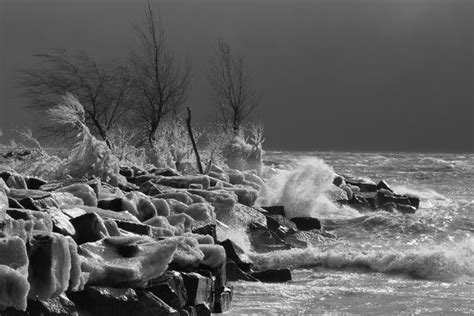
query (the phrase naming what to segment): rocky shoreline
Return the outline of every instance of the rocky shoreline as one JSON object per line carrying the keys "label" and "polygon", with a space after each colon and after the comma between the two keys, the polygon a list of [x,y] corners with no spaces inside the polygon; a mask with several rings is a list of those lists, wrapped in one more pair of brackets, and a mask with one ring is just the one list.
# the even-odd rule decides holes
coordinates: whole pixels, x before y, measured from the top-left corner
{"label": "rocky shoreline", "polygon": [[[324,229],[318,219],[305,217],[287,218],[283,206],[256,206],[257,199],[266,186],[264,180],[252,171],[243,171],[211,165],[205,174],[183,174],[171,168],[157,168],[145,169],[134,166],[121,166],[119,170],[121,181],[104,181],[97,177],[87,178],[70,178],[59,181],[47,181],[5,169],[0,171],[0,308],[2,315],[134,315],[208,315],[227,311],[231,305],[232,288],[227,281],[242,280],[256,282],[285,282],[291,280],[291,271],[287,269],[257,271],[242,249],[229,239],[219,239],[218,232],[242,227],[248,235],[253,251],[264,252],[309,246],[312,242],[337,237]],[[384,180],[377,184],[365,179],[335,175],[330,195],[339,204],[370,211],[380,210],[413,213],[419,207],[418,197],[397,195]]]}

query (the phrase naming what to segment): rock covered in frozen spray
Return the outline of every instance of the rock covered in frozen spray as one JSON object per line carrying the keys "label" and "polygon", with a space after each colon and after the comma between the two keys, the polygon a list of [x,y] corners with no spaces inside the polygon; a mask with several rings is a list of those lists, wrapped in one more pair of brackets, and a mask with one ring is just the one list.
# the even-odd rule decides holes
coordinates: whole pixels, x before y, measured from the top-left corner
{"label": "rock covered in frozen spray", "polygon": [[88,185],[84,183],[79,183],[75,184],[69,185],[68,186],[60,188],[61,189],[56,190],[56,192],[67,192],[81,199],[86,206],[97,206],[97,198],[96,194],[92,188]]}
{"label": "rock covered in frozen spray", "polygon": [[224,219],[230,216],[234,206],[238,200],[237,195],[233,192],[222,190],[214,190],[210,191],[202,190],[198,190],[192,189],[194,190],[188,190],[190,193],[198,195],[204,198],[208,202],[214,206],[217,219],[220,220]]}
{"label": "rock covered in frozen spray", "polygon": [[4,307],[8,307],[10,306],[20,310],[26,310],[27,304],[27,296],[30,289],[30,286],[27,280],[28,276],[28,268],[29,262],[24,241],[18,237],[12,237],[8,238],[0,238],[0,310]]}
{"label": "rock covered in frozen spray", "polygon": [[32,298],[38,297],[39,299],[44,300],[57,296],[68,289],[71,274],[71,259],[70,248],[68,239],[60,234],[51,233],[49,234],[36,234],[31,238],[28,253],[30,261],[28,280],[31,286],[29,297]]}
{"label": "rock covered in frozen spray", "polygon": [[[160,276],[167,268],[172,259],[178,245],[180,241],[179,237],[164,239],[166,240],[158,241],[142,236],[132,236],[128,237],[109,237],[93,243],[88,243],[82,244],[79,248],[84,257],[81,267],[83,271],[89,273],[89,280],[87,284],[105,286],[120,286],[126,284],[130,285],[133,284],[137,285],[144,284],[149,280]],[[119,249],[125,250],[133,248],[137,251],[131,256],[127,256],[121,255]]]}

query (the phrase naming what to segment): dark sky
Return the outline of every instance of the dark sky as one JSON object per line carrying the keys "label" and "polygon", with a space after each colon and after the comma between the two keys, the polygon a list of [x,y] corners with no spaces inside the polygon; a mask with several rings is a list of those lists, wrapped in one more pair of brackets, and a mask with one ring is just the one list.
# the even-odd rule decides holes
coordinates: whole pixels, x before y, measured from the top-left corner
{"label": "dark sky", "polygon": [[[473,0],[378,0],[250,1],[244,0],[176,1],[151,1],[154,7],[159,9],[167,23],[170,46],[181,56],[189,55],[193,65],[194,79],[189,102],[198,120],[215,120],[216,116],[206,78],[206,71],[215,40],[221,36],[245,56],[253,73],[255,84],[263,92],[263,101],[254,118],[265,123],[266,148],[299,150],[444,151],[474,152],[474,137]],[[38,117],[25,109],[20,90],[14,86],[19,70],[36,65],[32,55],[59,48],[84,51],[102,61],[125,59],[136,43],[131,25],[142,18],[145,1],[129,0],[0,0],[0,126],[6,135],[0,138],[0,142],[6,143],[12,126],[34,125]]]}

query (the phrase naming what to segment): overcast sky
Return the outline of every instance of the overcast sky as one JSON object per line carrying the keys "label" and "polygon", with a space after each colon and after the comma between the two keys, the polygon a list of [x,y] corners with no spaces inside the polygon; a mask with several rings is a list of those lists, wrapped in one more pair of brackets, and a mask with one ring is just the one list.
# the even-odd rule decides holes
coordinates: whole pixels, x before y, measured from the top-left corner
{"label": "overcast sky", "polygon": [[[474,61],[473,0],[379,0],[251,1],[245,0],[175,1],[151,1],[167,22],[170,45],[179,56],[189,56],[192,62],[194,75],[192,91],[188,100],[198,121],[217,119],[206,77],[206,69],[217,38],[222,37],[245,56],[255,79],[255,85],[262,91],[263,101],[254,118],[265,123],[266,148],[294,150],[474,151]],[[143,16],[145,1],[129,0],[0,0],[0,126],[6,135],[0,138],[0,142],[7,143],[8,131],[14,126],[34,125],[38,117],[25,109],[20,90],[14,86],[19,70],[36,65],[32,54],[47,52],[52,49],[82,50],[104,62],[126,58],[136,42],[131,26]]]}

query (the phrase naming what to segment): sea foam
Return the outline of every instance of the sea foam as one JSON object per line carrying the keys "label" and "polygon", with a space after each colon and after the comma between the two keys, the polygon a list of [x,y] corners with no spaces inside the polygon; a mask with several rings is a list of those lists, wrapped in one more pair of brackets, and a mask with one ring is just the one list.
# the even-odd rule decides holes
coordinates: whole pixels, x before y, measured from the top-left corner
{"label": "sea foam", "polygon": [[290,218],[300,216],[305,216],[321,218],[348,218],[360,216],[359,212],[348,207],[337,207],[328,197],[327,192],[331,188],[335,173],[333,169],[320,159],[314,158],[309,158],[298,162],[298,166],[291,170],[277,170],[268,180],[268,189],[264,200],[267,205],[283,205],[285,208],[286,216]]}
{"label": "sea foam", "polygon": [[252,254],[251,259],[260,268],[281,268],[285,267],[298,268],[320,267],[339,270],[363,269],[373,272],[396,274],[403,274],[417,278],[447,282],[468,281],[474,281],[474,238],[470,237],[461,242],[445,244],[437,246],[422,246],[407,250],[378,250],[360,251],[362,250],[336,247],[329,251],[316,248],[294,249],[263,254]]}

